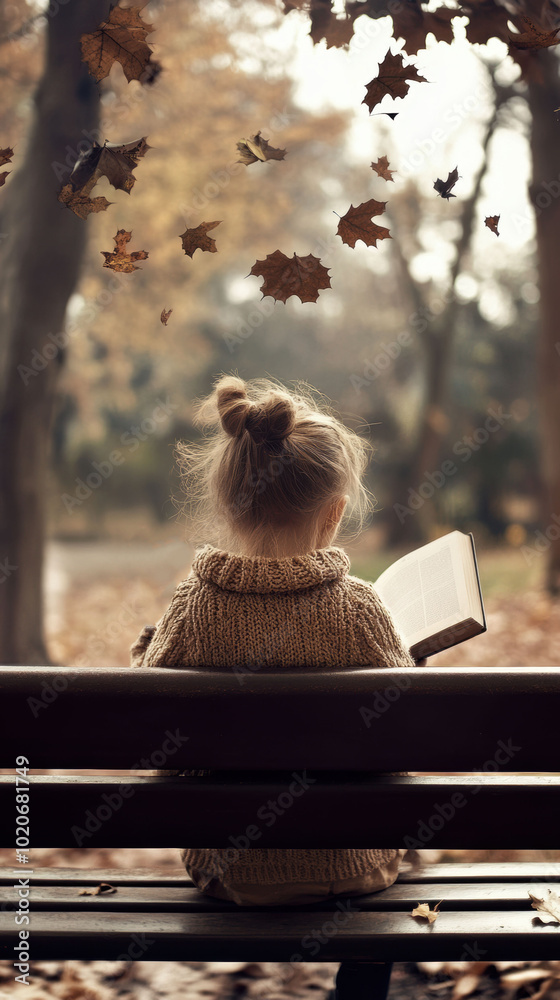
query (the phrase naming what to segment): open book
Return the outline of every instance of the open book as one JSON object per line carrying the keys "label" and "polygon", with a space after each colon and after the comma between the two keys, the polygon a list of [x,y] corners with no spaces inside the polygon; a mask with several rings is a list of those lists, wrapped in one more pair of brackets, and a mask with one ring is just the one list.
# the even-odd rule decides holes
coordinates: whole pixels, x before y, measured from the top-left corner
{"label": "open book", "polygon": [[402,557],[381,574],[374,584],[375,589],[391,613],[398,630],[415,660],[427,657],[483,632],[487,629],[478,572],[473,536],[456,530]]}

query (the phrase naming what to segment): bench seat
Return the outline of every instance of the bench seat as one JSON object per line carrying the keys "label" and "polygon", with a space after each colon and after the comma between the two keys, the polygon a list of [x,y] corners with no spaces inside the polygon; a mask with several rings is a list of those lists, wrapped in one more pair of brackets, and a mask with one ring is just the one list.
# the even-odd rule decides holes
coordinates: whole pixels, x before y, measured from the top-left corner
{"label": "bench seat", "polygon": [[[30,877],[32,906],[30,934],[34,959],[114,960],[132,956],[144,960],[301,961],[341,962],[349,959],[370,961],[556,959],[560,954],[560,924],[542,922],[530,903],[528,892],[543,897],[560,883],[560,865],[552,863],[514,863],[510,864],[437,864],[416,872],[402,873],[394,885],[378,893],[294,907],[244,907],[202,895],[185,875],[159,871],[99,869],[35,869]],[[16,931],[13,915],[14,879],[13,869],[0,869],[0,896],[4,905],[0,918],[0,957],[11,957]],[[428,902],[432,908],[441,900],[440,914],[433,925],[409,915],[418,902]],[[93,896],[79,895],[83,888],[97,886],[101,881],[110,883],[118,892]]]}

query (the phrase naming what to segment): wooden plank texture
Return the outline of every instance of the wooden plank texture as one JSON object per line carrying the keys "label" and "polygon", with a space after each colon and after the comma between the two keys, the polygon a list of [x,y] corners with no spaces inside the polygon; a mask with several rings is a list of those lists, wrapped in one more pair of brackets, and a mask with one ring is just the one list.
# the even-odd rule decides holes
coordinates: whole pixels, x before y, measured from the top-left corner
{"label": "wooden plank texture", "polygon": [[[294,772],[277,776],[215,776],[207,778],[33,776],[29,790],[33,818],[32,843],[44,847],[212,847],[241,849],[252,846],[284,848],[362,848],[368,846],[527,849],[556,849],[558,845],[557,817],[560,794],[560,777],[501,775],[426,777],[394,777],[344,773],[338,777],[318,772]],[[13,847],[14,831],[13,778],[4,775],[0,777],[0,846]]]}
{"label": "wooden plank texture", "polygon": [[[144,960],[340,961],[351,958],[392,961],[439,960],[522,960],[557,959],[559,954],[559,925],[541,923],[532,911],[503,911],[497,914],[477,911],[443,912],[431,927],[405,913],[360,913],[348,899],[335,915],[322,912],[237,912],[234,919],[225,914],[183,913],[145,914],[115,913],[32,913],[30,927],[31,959],[94,959],[121,960],[125,957]],[[0,918],[0,958],[13,957],[14,926],[11,914],[1,913]]]}
{"label": "wooden plank texture", "polygon": [[0,669],[0,700],[4,711],[0,736],[0,766],[13,768],[16,751],[25,754],[34,768],[143,768],[160,767],[289,769],[466,771],[477,769],[560,771],[560,743],[556,738],[560,684],[560,668],[424,668],[413,671],[356,669],[333,670],[305,668],[290,671],[194,669],[133,670],[125,668],[4,667]]}

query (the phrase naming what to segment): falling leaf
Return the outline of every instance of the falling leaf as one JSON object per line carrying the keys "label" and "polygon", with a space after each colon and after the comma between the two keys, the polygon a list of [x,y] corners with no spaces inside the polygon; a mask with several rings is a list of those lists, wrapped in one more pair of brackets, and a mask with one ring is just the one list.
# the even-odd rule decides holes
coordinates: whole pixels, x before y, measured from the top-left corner
{"label": "falling leaf", "polygon": [[[555,922],[560,922],[560,895],[549,888],[549,894],[547,900],[541,899],[530,892],[528,894],[532,901],[531,907],[547,914],[553,918]],[[542,916],[540,919],[543,920]]]}
{"label": "falling leaf", "polygon": [[[5,164],[10,163],[12,157],[14,152],[13,148],[9,147],[0,150],[0,166],[4,166]],[[0,173],[0,187],[4,185],[6,177],[9,175],[10,171],[4,171]]]}
{"label": "falling leaf", "polygon": [[397,117],[399,113],[383,112],[378,112],[380,113],[375,113],[371,116],[386,115],[389,117],[393,120]]}
{"label": "falling leaf", "polygon": [[379,176],[388,181],[393,181],[393,174],[397,171],[389,169],[389,162],[387,156],[383,156],[378,159],[376,163],[371,163],[372,168]]}
{"label": "falling leaf", "polygon": [[266,161],[271,159],[280,160],[284,159],[287,150],[269,146],[268,140],[261,138],[260,130],[257,134],[247,139],[243,139],[237,143],[237,148],[240,153],[240,158],[237,162],[243,163],[247,166],[258,161]]}
{"label": "falling leaf", "polygon": [[152,48],[146,41],[146,36],[152,32],[152,26],[143,21],[139,11],[136,7],[124,8],[115,6],[111,9],[108,19],[102,22],[94,33],[81,35],[82,60],[87,63],[89,71],[98,82],[108,76],[114,62],[118,61],[122,67],[128,82],[135,80],[145,83],[152,83],[160,71],[160,64],[151,60]]}
{"label": "falling leaf", "polygon": [[339,222],[337,233],[345,244],[353,248],[358,240],[362,240],[367,246],[377,246],[377,240],[390,238],[390,232],[387,228],[381,227],[372,222],[372,216],[382,214],[386,206],[387,202],[379,202],[374,199],[370,199],[355,208],[351,205],[349,209]]}
{"label": "falling leaf", "polygon": [[260,288],[264,296],[272,296],[275,300],[284,302],[292,295],[298,296],[302,302],[316,302],[319,290],[331,287],[328,269],[321,264],[320,259],[310,254],[302,258],[294,254],[291,259],[277,249],[262,261],[257,260],[250,271],[251,275],[261,276],[265,279]]}
{"label": "falling leaf", "polygon": [[116,250],[110,253],[102,251],[105,261],[102,267],[107,267],[115,271],[129,273],[137,269],[135,262],[141,260],[147,259],[149,255],[147,251],[140,251],[129,253],[126,250],[126,246],[130,240],[132,233],[122,229],[118,230],[114,239],[116,246]]}
{"label": "falling leaf", "polygon": [[417,904],[417,907],[410,913],[414,917],[420,917],[428,920],[431,925],[434,922],[439,914],[438,909],[443,901],[442,899],[431,911],[428,903]]}
{"label": "falling leaf", "polygon": [[115,144],[106,142],[102,145],[95,143],[78,158],[68,181],[59,193],[58,200],[64,204],[82,218],[86,218],[90,213],[105,210],[111,203],[101,197],[90,200],[89,195],[97,182],[102,176],[106,177],[114,188],[130,192],[136,180],[132,172],[150,147],[146,140],[146,136],[125,144]]}
{"label": "falling leaf", "polygon": [[457,16],[459,11],[445,7],[441,7],[431,12],[426,12],[414,4],[397,4],[395,13],[391,13],[394,29],[394,39],[403,38],[406,53],[410,55],[416,54],[418,50],[426,48],[426,35],[431,32],[437,40],[450,44],[453,40],[453,29],[451,23],[451,19]]}
{"label": "falling leaf", "polygon": [[62,188],[58,196],[58,201],[70,208],[77,216],[84,220],[88,218],[89,214],[106,210],[111,203],[104,197],[100,196],[92,199],[80,192],[75,192],[70,183],[66,183]]}
{"label": "falling leaf", "polygon": [[540,29],[527,15],[519,14],[514,20],[517,26],[520,21],[525,30],[515,34],[509,33],[509,41],[510,47],[525,50],[536,50],[552,46],[558,44],[560,40],[557,36],[560,27],[548,31]]}
{"label": "falling leaf", "polygon": [[103,894],[107,894],[116,893],[117,889],[108,883],[102,882],[98,886],[93,889],[85,889],[80,892],[79,891],[79,895],[89,895],[93,896]]}
{"label": "falling leaf", "polygon": [[433,187],[442,198],[448,200],[452,197],[456,197],[457,196],[451,193],[451,189],[456,183],[459,178],[458,171],[457,167],[449,173],[446,182],[438,178],[434,183]]}
{"label": "falling leaf", "polygon": [[409,81],[418,82],[427,82],[424,77],[420,76],[414,65],[404,66],[403,59],[400,54],[394,55],[388,52],[383,62],[379,67],[378,75],[366,87],[366,96],[362,102],[366,104],[371,112],[376,105],[388,94],[394,98],[406,96],[409,90]]}
{"label": "falling leaf", "polygon": [[163,308],[161,313],[160,320],[163,325],[167,325],[168,320],[173,310],[174,309],[165,310],[165,308]]}
{"label": "falling leaf", "polygon": [[207,236],[207,232],[213,229],[220,224],[221,220],[208,223],[202,222],[198,227],[186,230],[184,234],[179,234],[182,241],[182,247],[187,255],[192,258],[196,249],[213,253],[218,251],[214,239]]}
{"label": "falling leaf", "polygon": [[498,225],[500,218],[499,214],[495,216],[487,217],[485,219],[485,225],[497,236],[499,236],[498,229]]}

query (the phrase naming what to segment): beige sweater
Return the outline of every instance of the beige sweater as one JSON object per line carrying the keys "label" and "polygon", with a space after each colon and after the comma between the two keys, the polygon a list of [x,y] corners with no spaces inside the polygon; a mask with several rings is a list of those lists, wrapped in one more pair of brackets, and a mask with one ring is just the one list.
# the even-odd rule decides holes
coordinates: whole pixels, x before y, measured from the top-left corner
{"label": "beige sweater", "polygon": [[[360,666],[414,668],[414,662],[402,643],[389,614],[371,584],[348,575],[350,560],[340,548],[332,546],[301,556],[280,559],[236,556],[207,546],[197,552],[188,578],[179,584],[170,605],[154,629],[145,630],[131,649],[132,666],[180,668],[200,665],[226,667],[267,665],[281,669],[311,666],[339,668]],[[330,882],[369,873],[397,857],[397,849],[375,849],[295,850],[250,848],[246,850],[229,849],[187,849],[181,853],[188,869],[219,878],[225,883],[265,884],[310,881]]]}

